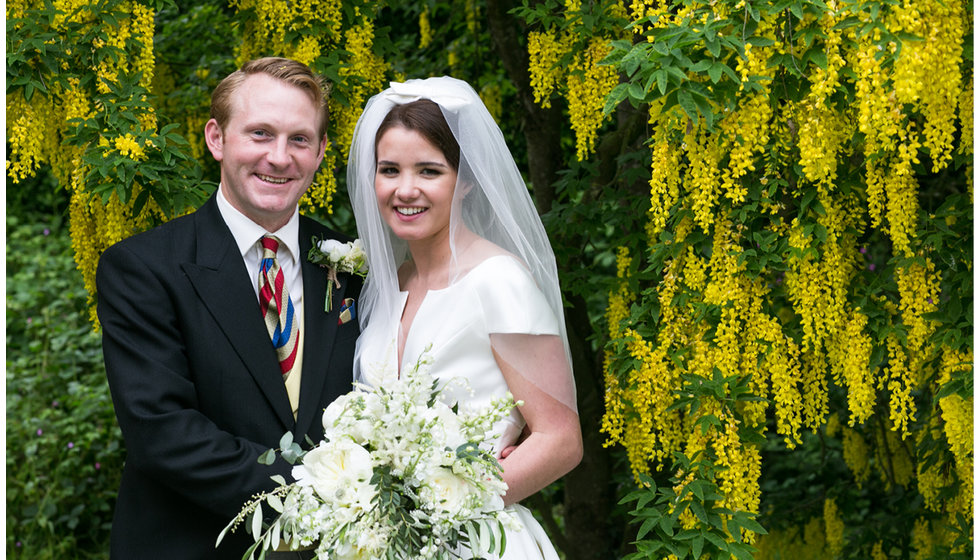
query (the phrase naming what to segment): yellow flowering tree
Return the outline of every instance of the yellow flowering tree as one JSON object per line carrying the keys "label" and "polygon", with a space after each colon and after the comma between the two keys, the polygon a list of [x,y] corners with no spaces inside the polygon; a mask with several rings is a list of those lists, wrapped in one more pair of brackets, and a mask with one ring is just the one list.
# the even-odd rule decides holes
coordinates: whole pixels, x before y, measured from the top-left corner
{"label": "yellow flowering tree", "polygon": [[[50,170],[58,184],[70,192],[70,220],[75,258],[92,298],[92,319],[94,323],[95,271],[101,251],[117,241],[196,207],[215,187],[216,167],[204,147],[202,132],[208,117],[209,95],[218,80],[248,58],[273,55],[287,56],[303,61],[332,80],[330,140],[323,169],[302,202],[304,209],[331,211],[339,162],[344,161],[355,121],[367,97],[383,87],[387,66],[372,50],[375,3],[326,2],[295,4],[241,1],[233,3],[234,16],[223,3],[204,2],[186,8],[175,3],[133,0],[36,2],[26,1],[8,3],[7,96],[7,176],[13,184],[32,179],[40,169]],[[156,49],[164,50],[158,61]]]}
{"label": "yellow flowering tree", "polygon": [[70,192],[70,222],[76,263],[94,297],[94,275],[98,257],[107,246],[200,202],[204,193],[199,189],[200,167],[186,152],[186,141],[175,132],[175,124],[160,125],[150,97],[155,65],[153,42],[155,3],[112,0],[98,4],[66,0],[51,2],[13,2],[6,4],[7,30],[7,176],[13,188],[34,175],[43,164],[49,168],[59,184]]}
{"label": "yellow flowering tree", "polygon": [[[603,141],[617,140],[619,169],[607,173],[581,166],[580,177],[603,183],[609,196],[644,196],[646,204],[597,201],[606,213],[602,228],[617,227],[604,254],[617,262],[606,309],[605,400],[603,427],[610,445],[623,445],[636,480],[637,557],[783,557],[807,544],[831,557],[869,557],[914,548],[917,559],[972,555],[972,74],[966,42],[972,34],[969,6],[962,2],[738,2],[539,2],[522,13],[537,26],[528,36],[531,75],[539,104],[565,97],[581,160]],[[606,114],[620,118],[613,132],[604,132],[598,115],[577,113],[580,83],[573,78],[593,48],[610,51],[602,62],[622,79],[607,94],[594,78]],[[637,190],[638,161],[646,160],[646,196]]]}
{"label": "yellow flowering tree", "polygon": [[[637,557],[885,557],[944,558],[972,553],[972,91],[969,8],[962,2],[653,1],[489,0],[398,2],[147,1],[23,0],[7,3],[7,176],[12,189],[28,185],[47,169],[68,196],[75,259],[90,288],[99,253],[116,240],[196,207],[214,188],[218,172],[201,139],[213,86],[245,58],[279,54],[304,61],[333,81],[327,162],[302,204],[303,209],[350,231],[343,168],[353,128],[365,101],[392,80],[450,74],[473,83],[504,132],[543,216],[558,257],[587,451],[584,463],[561,483],[527,500],[568,560],[604,559],[635,552]],[[617,501],[626,494],[633,505],[631,530]]]}

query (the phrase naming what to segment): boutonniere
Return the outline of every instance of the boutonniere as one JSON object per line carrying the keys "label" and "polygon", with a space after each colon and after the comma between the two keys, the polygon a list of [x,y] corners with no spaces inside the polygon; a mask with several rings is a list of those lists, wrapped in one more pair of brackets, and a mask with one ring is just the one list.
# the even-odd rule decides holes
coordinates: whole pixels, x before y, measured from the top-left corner
{"label": "boutonniere", "polygon": [[326,239],[318,241],[314,236],[313,245],[308,254],[308,258],[312,263],[327,269],[328,273],[327,291],[324,312],[330,312],[332,307],[332,291],[335,286],[339,289],[340,283],[337,277],[338,272],[344,272],[358,275],[362,277],[366,276],[368,267],[365,253],[359,238],[351,242],[343,243],[334,239]]}

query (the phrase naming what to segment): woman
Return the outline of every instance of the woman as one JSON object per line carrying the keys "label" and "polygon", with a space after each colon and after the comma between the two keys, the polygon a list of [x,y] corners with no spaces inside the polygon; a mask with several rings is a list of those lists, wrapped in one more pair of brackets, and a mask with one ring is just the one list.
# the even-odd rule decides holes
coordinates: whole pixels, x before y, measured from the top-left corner
{"label": "woman", "polygon": [[466,82],[446,77],[395,83],[369,101],[355,129],[348,169],[348,186],[360,235],[368,257],[370,272],[358,305],[362,331],[355,356],[355,377],[376,386],[412,367],[427,348],[431,374],[443,381],[464,377],[469,391],[454,383],[444,384],[462,406],[480,407],[510,391],[521,404],[500,426],[501,437],[494,443],[509,490],[503,499],[523,523],[525,530],[508,534],[504,559],[558,559],[553,547],[529,511],[516,503],[567,473],[581,460],[582,446],[571,366],[554,256],[542,224],[501,133],[475,91]]}

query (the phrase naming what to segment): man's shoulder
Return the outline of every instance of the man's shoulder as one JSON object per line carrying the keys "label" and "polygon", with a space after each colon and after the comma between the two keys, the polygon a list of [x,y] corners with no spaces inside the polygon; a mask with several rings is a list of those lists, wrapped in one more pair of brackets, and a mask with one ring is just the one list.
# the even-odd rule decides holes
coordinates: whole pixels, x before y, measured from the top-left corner
{"label": "man's shoulder", "polygon": [[162,244],[170,244],[175,239],[185,235],[192,237],[194,228],[194,213],[189,213],[175,218],[144,231],[135,234],[117,242],[113,246],[136,248],[141,247],[156,246]]}
{"label": "man's shoulder", "polygon": [[117,242],[105,250],[103,257],[118,252],[129,252],[141,255],[140,260],[166,261],[194,251],[197,245],[197,238],[202,235],[213,235],[216,231],[209,231],[210,226],[204,225],[215,219],[207,202],[203,206],[192,212],[174,218],[147,230],[135,234]]}

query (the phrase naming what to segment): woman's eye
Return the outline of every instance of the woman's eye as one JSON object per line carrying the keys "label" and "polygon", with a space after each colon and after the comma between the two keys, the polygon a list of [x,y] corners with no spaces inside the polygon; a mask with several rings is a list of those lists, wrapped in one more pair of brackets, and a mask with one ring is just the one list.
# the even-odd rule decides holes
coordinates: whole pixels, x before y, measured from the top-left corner
{"label": "woman's eye", "polygon": [[378,167],[378,174],[389,176],[392,175],[397,174],[397,169],[393,167],[388,166]]}
{"label": "woman's eye", "polygon": [[420,171],[423,176],[436,177],[442,174],[440,170],[432,168],[424,168]]}

